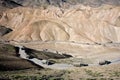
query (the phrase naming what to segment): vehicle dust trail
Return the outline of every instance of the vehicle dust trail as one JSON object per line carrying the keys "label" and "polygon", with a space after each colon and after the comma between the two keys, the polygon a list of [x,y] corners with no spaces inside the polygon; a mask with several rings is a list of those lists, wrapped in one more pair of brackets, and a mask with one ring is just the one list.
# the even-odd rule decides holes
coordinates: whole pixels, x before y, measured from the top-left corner
{"label": "vehicle dust trail", "polygon": [[36,58],[32,58],[34,59],[28,59],[31,61],[38,65],[39,65],[45,68],[56,69],[66,69],[73,68],[75,66],[68,64],[60,64],[56,63],[51,65],[45,64],[44,65],[43,61]]}
{"label": "vehicle dust trail", "polygon": [[111,63],[114,64],[120,64],[120,59],[114,59],[116,60],[112,60]]}

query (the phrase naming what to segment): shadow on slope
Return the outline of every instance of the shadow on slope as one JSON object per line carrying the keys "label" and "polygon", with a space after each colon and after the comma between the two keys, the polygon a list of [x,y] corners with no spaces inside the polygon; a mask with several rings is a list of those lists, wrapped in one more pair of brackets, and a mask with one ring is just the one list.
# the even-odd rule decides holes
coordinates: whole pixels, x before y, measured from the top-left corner
{"label": "shadow on slope", "polygon": [[19,70],[33,68],[38,68],[30,62],[29,62],[26,60],[20,58],[16,56],[16,54],[14,46],[7,44],[1,44],[0,42],[0,71],[13,70]]}
{"label": "shadow on slope", "polygon": [[0,36],[3,36],[13,31],[12,29],[8,28],[4,27],[6,26],[1,26],[0,24]]}

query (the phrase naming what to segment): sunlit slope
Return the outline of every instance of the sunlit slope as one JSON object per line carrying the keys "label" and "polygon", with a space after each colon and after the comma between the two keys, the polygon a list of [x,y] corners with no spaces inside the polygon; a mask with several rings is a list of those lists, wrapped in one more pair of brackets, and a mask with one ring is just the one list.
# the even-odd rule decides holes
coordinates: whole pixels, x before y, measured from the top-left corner
{"label": "sunlit slope", "polygon": [[77,5],[68,9],[65,9],[57,7],[50,6],[46,9],[42,8],[36,8],[38,9],[32,8],[27,8],[20,7],[8,10],[3,14],[1,19],[0,20],[0,24],[1,24],[10,28],[13,29],[13,32],[3,37],[7,39],[7,40],[24,41],[58,41],[70,41],[86,43],[90,43],[97,42],[101,43],[108,42],[120,42],[120,7],[114,6],[106,5],[99,7],[95,8],[87,6],[79,5]]}

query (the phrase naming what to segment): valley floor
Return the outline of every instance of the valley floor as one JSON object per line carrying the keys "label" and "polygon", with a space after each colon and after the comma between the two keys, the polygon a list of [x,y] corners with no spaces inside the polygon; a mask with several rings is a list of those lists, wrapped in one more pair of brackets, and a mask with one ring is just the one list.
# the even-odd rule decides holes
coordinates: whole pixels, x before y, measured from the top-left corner
{"label": "valley floor", "polygon": [[[9,65],[13,67],[9,67],[13,69],[14,67],[17,69],[18,69],[20,66],[22,70],[6,71],[0,71],[0,80],[2,79],[3,80],[120,80],[120,63],[115,64],[103,65],[99,66],[99,65],[83,67],[75,67],[71,69],[58,70],[54,69],[44,69],[32,66],[32,64],[28,63],[27,60],[24,60],[19,58],[15,56],[15,52],[12,46],[8,46],[8,45],[4,46],[2,43],[1,45],[1,51],[4,51],[0,53],[1,65],[5,66],[4,64],[8,65],[8,63],[10,63]],[[85,54],[81,52],[82,55],[86,57],[82,58],[76,58],[60,59],[52,59],[57,63],[75,64],[77,64],[73,62],[75,62],[84,63],[89,63],[87,64],[94,63],[92,64],[97,63],[93,61],[96,60],[99,58],[103,60],[105,59],[110,60],[115,59],[119,59],[120,55],[119,53],[120,51],[119,47],[115,48],[115,45],[113,48],[112,46],[108,47],[103,47],[103,45],[93,45],[93,50],[90,46],[92,45],[81,45],[82,47],[78,47],[79,50],[81,50],[85,51],[88,56],[87,58]],[[29,47],[34,49],[35,45],[36,47],[37,48],[41,48],[36,45],[24,44],[24,46]],[[89,57],[89,56],[94,54],[97,56]],[[39,53],[38,56],[41,56]],[[86,46],[87,46],[89,47],[86,48]],[[4,47],[2,47],[3,45]],[[70,49],[72,49],[71,47]],[[104,55],[105,53],[105,57]],[[19,67],[17,68],[15,67]],[[85,46],[85,49],[84,47]],[[7,61],[9,62],[6,62]],[[19,62],[20,61],[22,62]],[[29,69],[26,69],[27,68]]]}
{"label": "valley floor", "polygon": [[79,67],[69,70],[59,70],[43,69],[35,69],[35,68],[23,70],[13,71],[8,71],[0,72],[0,79],[9,80],[120,80],[120,64],[115,64],[113,65],[98,66],[90,67]]}

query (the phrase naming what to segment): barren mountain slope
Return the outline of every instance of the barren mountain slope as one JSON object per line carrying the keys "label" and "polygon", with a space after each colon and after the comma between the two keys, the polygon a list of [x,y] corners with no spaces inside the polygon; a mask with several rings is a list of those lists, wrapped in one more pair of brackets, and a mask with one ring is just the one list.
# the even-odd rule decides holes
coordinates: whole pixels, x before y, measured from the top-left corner
{"label": "barren mountain slope", "polygon": [[97,8],[90,7],[88,6],[79,5],[66,9],[50,6],[46,9],[40,8],[36,9],[32,8],[23,8],[21,7],[8,10],[3,14],[1,19],[0,20],[0,24],[8,27],[14,30],[13,31],[13,32],[8,35],[4,36],[9,40],[22,41],[70,41],[86,43],[91,43],[96,42],[100,43],[111,42],[120,42],[120,27],[120,7],[114,6],[105,5]]}
{"label": "barren mountain slope", "polygon": [[[17,42],[18,45],[23,45],[34,49],[41,50],[48,49],[52,51],[58,51],[61,53],[68,53],[78,57],[84,56],[95,57],[103,58],[104,55],[105,57],[104,58],[108,57],[108,55],[111,59],[111,55],[114,58],[119,57],[119,53],[120,31],[120,1],[118,0],[33,0],[20,0],[2,0],[2,7],[6,7],[4,11],[1,11],[0,24],[0,25],[4,26],[13,30],[12,32],[1,37],[6,40],[11,42],[11,44]],[[12,9],[7,9],[10,8]]]}

